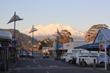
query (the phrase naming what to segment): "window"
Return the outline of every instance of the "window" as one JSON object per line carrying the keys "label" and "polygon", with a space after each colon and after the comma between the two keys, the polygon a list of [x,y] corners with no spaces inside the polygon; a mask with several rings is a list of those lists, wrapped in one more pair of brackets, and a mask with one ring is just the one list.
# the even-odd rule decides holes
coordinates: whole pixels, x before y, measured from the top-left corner
{"label": "window", "polygon": [[79,56],[82,57],[88,57],[89,53],[80,53]]}
{"label": "window", "polygon": [[105,56],[105,53],[100,53],[100,56]]}
{"label": "window", "polygon": [[89,53],[89,56],[92,57],[97,57],[99,55],[96,53]]}

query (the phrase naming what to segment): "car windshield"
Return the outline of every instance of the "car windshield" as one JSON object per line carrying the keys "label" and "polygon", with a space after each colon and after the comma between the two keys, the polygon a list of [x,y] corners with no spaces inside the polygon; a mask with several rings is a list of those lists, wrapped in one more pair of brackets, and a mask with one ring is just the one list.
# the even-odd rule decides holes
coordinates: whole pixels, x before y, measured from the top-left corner
{"label": "car windshield", "polygon": [[75,56],[77,55],[74,53],[68,53],[68,55]]}
{"label": "car windshield", "polygon": [[64,54],[61,56],[66,56],[68,54]]}
{"label": "car windshield", "polygon": [[105,53],[100,53],[100,56],[105,56]]}

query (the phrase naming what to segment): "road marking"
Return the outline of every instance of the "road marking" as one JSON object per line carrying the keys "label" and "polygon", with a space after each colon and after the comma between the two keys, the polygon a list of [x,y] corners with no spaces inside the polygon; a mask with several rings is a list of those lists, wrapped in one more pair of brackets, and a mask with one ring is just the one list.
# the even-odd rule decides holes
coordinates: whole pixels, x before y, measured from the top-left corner
{"label": "road marking", "polygon": [[38,63],[36,62],[34,58],[33,62],[36,64]]}
{"label": "road marking", "polygon": [[41,67],[43,66],[39,65],[37,66]]}
{"label": "road marking", "polygon": [[49,73],[47,70],[46,73]]}
{"label": "road marking", "polygon": [[59,67],[56,65],[51,65],[48,67]]}
{"label": "road marking", "polygon": [[38,66],[40,67],[35,67],[25,68],[27,67],[21,68],[14,68],[14,70],[43,70],[47,69],[45,70],[49,69],[47,70],[55,69],[59,70],[60,69],[68,69],[66,70],[71,69],[79,69],[77,70],[82,69],[84,68],[71,67],[42,67]]}

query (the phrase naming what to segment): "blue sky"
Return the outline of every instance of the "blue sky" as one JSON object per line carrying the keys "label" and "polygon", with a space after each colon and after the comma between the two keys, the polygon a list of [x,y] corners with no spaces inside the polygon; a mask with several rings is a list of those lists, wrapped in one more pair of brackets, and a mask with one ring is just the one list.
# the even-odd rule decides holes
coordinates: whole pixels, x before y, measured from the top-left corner
{"label": "blue sky", "polygon": [[13,23],[8,24],[6,23],[10,20],[14,13],[15,10],[16,12],[16,14],[20,16],[20,17],[24,19],[24,20],[16,22],[16,29],[19,29],[17,30],[22,31],[28,29],[32,27],[32,25],[37,26],[37,25],[41,25],[45,26],[49,24],[55,24],[70,25],[74,28],[80,31],[85,31],[89,29],[89,28],[95,24],[108,24],[106,25],[110,26],[110,0],[1,0],[0,3],[0,28],[5,28],[9,29],[10,28],[14,28],[14,27]]}

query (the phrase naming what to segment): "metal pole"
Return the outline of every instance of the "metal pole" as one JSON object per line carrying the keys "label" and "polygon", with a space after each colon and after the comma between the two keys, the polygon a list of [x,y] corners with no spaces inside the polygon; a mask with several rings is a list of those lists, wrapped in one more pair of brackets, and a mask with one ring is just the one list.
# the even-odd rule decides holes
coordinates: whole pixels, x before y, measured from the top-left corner
{"label": "metal pole", "polygon": [[[15,37],[16,39],[15,33],[16,25],[16,21],[14,21],[14,53],[13,62],[15,62],[15,48],[16,50],[15,45]],[[16,15],[16,12],[14,12],[14,15]],[[15,17],[14,19],[16,19]]]}
{"label": "metal pole", "polygon": [[[32,58],[33,56],[33,42],[34,34],[34,30],[32,33]],[[34,25],[31,27],[34,28]]]}
{"label": "metal pole", "polygon": [[59,51],[59,37],[57,35],[57,59],[59,55],[59,53],[58,55]]}
{"label": "metal pole", "polygon": [[106,56],[107,50],[106,51],[107,45],[106,40],[105,42],[105,46],[104,44],[105,48],[105,70],[107,70],[107,60]]}

